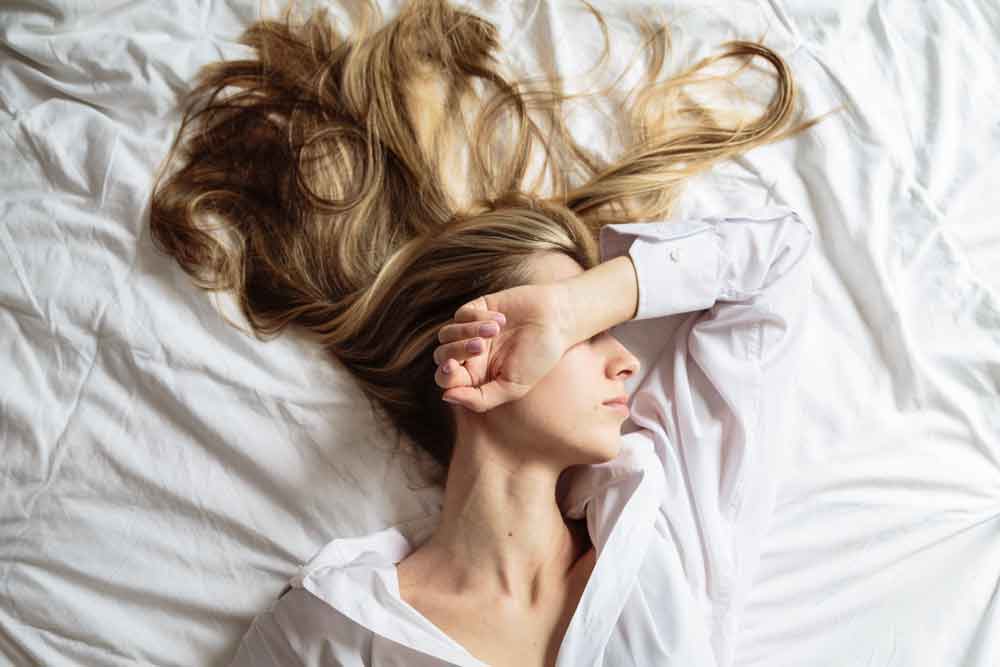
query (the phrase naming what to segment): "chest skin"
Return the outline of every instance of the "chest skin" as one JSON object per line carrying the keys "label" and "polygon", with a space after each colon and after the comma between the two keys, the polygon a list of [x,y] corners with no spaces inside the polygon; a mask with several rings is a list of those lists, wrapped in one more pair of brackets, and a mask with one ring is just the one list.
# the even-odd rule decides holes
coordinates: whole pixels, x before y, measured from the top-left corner
{"label": "chest skin", "polygon": [[522,611],[506,610],[501,606],[478,603],[473,600],[446,599],[420,587],[418,573],[408,568],[405,560],[398,565],[400,591],[403,599],[476,658],[492,667],[553,667],[567,629],[573,617],[596,562],[596,551],[591,543],[584,527],[581,548],[585,550],[574,563],[564,586],[554,593],[548,603],[526,614]]}

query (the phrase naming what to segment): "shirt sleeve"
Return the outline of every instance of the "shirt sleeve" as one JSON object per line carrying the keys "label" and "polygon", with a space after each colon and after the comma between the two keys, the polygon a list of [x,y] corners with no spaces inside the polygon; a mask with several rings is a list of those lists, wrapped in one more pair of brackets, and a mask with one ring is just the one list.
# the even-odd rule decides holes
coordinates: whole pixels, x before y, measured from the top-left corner
{"label": "shirt sleeve", "polygon": [[674,337],[639,384],[630,400],[631,421],[648,434],[665,469],[666,489],[661,509],[684,567],[684,577],[707,616],[718,666],[731,666],[739,620],[759,558],[761,542],[773,511],[783,452],[793,439],[793,388],[811,287],[809,255],[813,233],[796,212],[785,206],[767,206],[734,216],[690,218],[661,222],[604,226],[600,235],[602,261],[627,253],[632,259],[638,279],[639,298],[635,321],[691,312],[675,330]]}

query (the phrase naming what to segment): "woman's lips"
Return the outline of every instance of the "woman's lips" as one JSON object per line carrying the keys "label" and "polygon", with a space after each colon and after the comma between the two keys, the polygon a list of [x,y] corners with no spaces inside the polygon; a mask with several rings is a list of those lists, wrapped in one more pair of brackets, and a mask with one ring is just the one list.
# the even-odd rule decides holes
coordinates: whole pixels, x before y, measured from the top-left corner
{"label": "woman's lips", "polygon": [[623,402],[612,401],[614,402],[609,402],[603,403],[603,405],[621,412],[626,415],[629,415],[629,410],[626,404]]}

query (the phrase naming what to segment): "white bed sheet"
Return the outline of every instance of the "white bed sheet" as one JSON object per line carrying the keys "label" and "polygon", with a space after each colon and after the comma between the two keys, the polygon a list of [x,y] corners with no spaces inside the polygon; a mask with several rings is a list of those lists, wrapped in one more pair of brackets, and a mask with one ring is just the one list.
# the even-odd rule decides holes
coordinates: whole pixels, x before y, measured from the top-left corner
{"label": "white bed sheet", "polygon": [[[253,616],[270,603],[301,564],[333,537],[364,534],[430,512],[439,492],[414,487],[388,433],[379,431],[350,375],[293,332],[265,344],[227,325],[175,264],[152,249],[147,229],[151,176],[178,125],[176,101],[202,63],[247,53],[234,39],[259,13],[254,0],[86,3],[33,0],[0,8],[0,646],[0,659],[18,665],[225,665]],[[790,204],[817,230],[810,354],[803,361],[798,404],[803,430],[780,473],[785,478],[742,636],[737,665],[910,665],[983,667],[1000,664],[1000,220],[1000,8],[991,0],[919,3],[827,0],[603,2],[617,35],[630,35],[626,8],[674,8],[677,58],[709,55],[725,39],[766,37],[790,62],[812,115],[846,102],[849,109],[795,139],[762,148],[693,182],[681,213],[710,213],[769,203]],[[564,74],[584,70],[596,55],[595,26],[575,2],[516,3],[470,0],[465,4],[497,21],[511,62],[528,74],[547,67]],[[609,131],[587,115],[575,121],[607,155]],[[670,330],[668,319],[619,326],[626,345],[641,326]],[[616,47],[613,63],[622,64],[630,49]],[[642,361],[658,351],[632,347]],[[388,17],[399,3],[382,1]]]}

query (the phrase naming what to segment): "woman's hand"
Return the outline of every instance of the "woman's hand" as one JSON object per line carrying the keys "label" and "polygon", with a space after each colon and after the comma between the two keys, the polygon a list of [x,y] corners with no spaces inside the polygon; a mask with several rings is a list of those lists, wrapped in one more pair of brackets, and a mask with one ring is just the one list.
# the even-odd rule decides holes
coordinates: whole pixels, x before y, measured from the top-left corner
{"label": "woman's hand", "polygon": [[[565,289],[558,283],[520,286],[479,297],[458,309],[452,322],[439,328],[438,339],[442,344],[432,354],[438,366],[434,381],[446,391],[442,397],[479,413],[524,396],[551,370],[573,343],[569,334],[573,330]],[[507,320],[503,323],[497,322],[499,314]],[[488,331],[492,322],[494,334]],[[479,351],[474,347],[478,340]]]}

